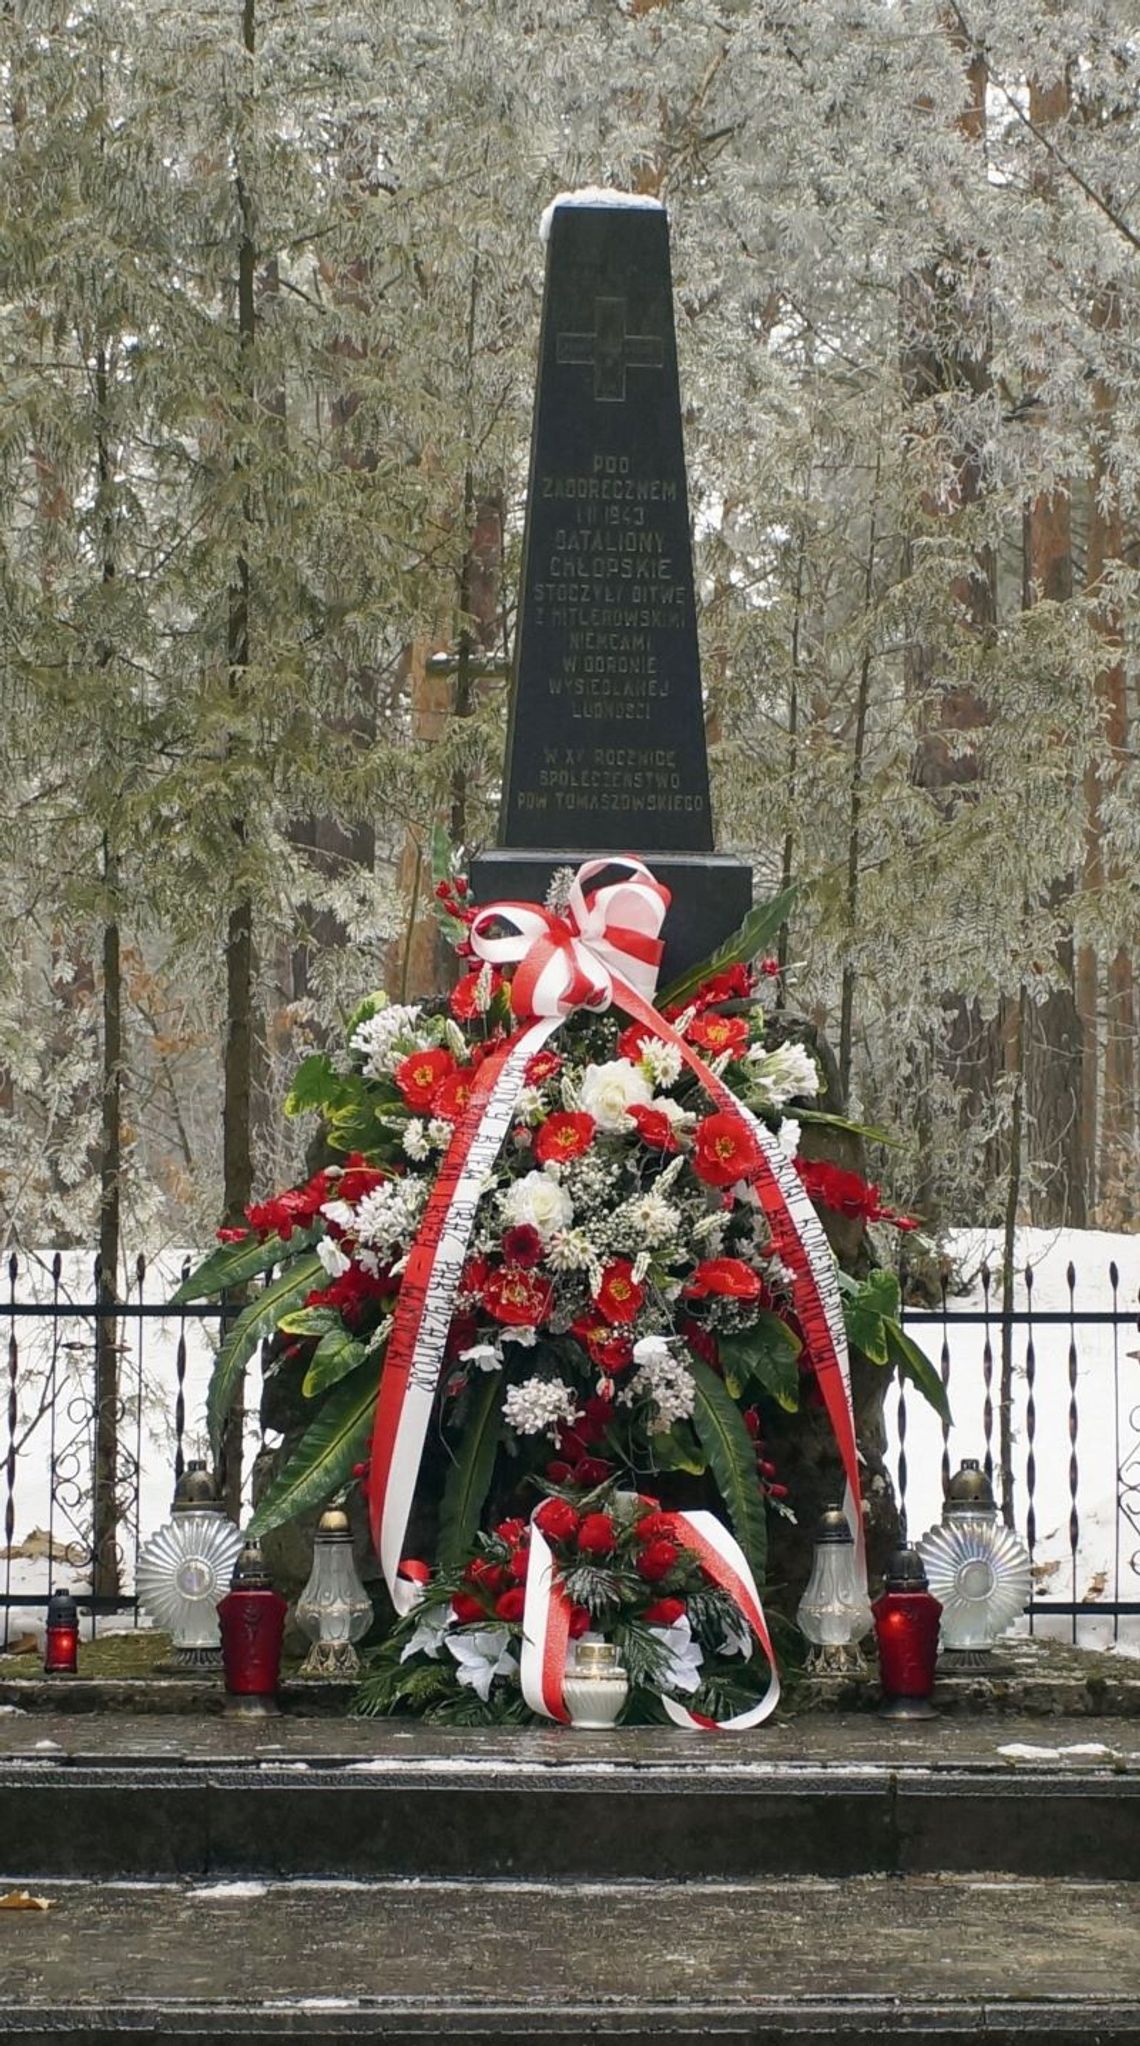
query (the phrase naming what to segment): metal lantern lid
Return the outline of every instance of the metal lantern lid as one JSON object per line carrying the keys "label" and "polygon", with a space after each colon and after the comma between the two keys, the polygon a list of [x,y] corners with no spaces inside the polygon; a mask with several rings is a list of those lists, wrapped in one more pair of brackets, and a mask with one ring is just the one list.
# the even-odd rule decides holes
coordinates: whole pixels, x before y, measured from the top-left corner
{"label": "metal lantern lid", "polygon": [[990,1517],[996,1515],[997,1508],[991,1484],[977,1459],[965,1459],[947,1487],[944,1506],[944,1518],[958,1518],[968,1515]]}
{"label": "metal lantern lid", "polygon": [[230,1587],[235,1590],[247,1591],[272,1589],[271,1579],[266,1567],[260,1543],[246,1537],[235,1562]]}
{"label": "metal lantern lid", "polygon": [[845,1514],[839,1506],[830,1506],[824,1510],[817,1525],[814,1538],[816,1545],[825,1544],[840,1544],[853,1545],[853,1535]]}
{"label": "metal lantern lid", "polygon": [[218,1496],[214,1482],[202,1460],[195,1460],[187,1463],[176,1484],[171,1510],[173,1514],[190,1513],[224,1514],[225,1508]]}
{"label": "metal lantern lid", "polygon": [[49,1595],[46,1613],[46,1625],[49,1629],[57,1627],[77,1627],[79,1618],[77,1603],[72,1593],[65,1589],[52,1589]]}
{"label": "metal lantern lid", "polygon": [[343,1509],[333,1507],[322,1513],[318,1522],[317,1538],[323,1542],[347,1542],[351,1540],[351,1529],[348,1515]]}
{"label": "metal lantern lid", "polygon": [[887,1592],[920,1592],[928,1590],[928,1582],[922,1559],[915,1548],[907,1546],[899,1549],[890,1558],[885,1571],[885,1588]]}

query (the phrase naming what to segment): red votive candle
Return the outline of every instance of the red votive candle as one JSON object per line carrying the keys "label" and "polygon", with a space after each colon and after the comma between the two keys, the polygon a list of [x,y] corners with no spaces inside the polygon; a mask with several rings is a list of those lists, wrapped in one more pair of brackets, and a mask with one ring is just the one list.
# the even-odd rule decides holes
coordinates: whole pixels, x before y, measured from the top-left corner
{"label": "red votive candle", "polygon": [[883,1716],[901,1718],[928,1718],[936,1715],[931,1699],[935,1677],[942,1604],[930,1594],[921,1558],[915,1549],[905,1548],[893,1555],[887,1568],[884,1592],[871,1604],[879,1655],[883,1702],[880,1710]]}
{"label": "red votive candle", "polygon": [[44,1664],[45,1675],[77,1674],[79,1627],[78,1609],[74,1597],[68,1591],[54,1590],[49,1595],[46,1618]]}
{"label": "red votive candle", "polygon": [[275,1695],[278,1685],[287,1600],[273,1589],[257,1543],[247,1541],[236,1561],[230,1591],[218,1603],[225,1688],[234,1700],[236,1709],[265,1712],[276,1711]]}

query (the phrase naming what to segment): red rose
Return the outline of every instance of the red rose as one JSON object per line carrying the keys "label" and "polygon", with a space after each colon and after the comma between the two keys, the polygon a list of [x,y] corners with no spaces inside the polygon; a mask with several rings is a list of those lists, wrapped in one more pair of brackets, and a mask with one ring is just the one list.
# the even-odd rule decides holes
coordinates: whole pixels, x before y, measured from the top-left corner
{"label": "red rose", "polygon": [[468,1593],[460,1591],[454,1594],[451,1601],[451,1610],[457,1623],[466,1624],[485,1621],[487,1617],[487,1608],[482,1600]]}
{"label": "red rose", "polygon": [[699,1177],[712,1186],[727,1187],[739,1180],[751,1178],[760,1169],[761,1157],[757,1143],[747,1126],[734,1113],[718,1112],[703,1119],[697,1126],[692,1154],[692,1163]]}
{"label": "red rose", "polygon": [[582,1458],[573,1469],[573,1483],[584,1489],[591,1489],[603,1483],[610,1477],[613,1467],[609,1461],[599,1458]]}
{"label": "red rose", "polygon": [[534,1516],[535,1523],[543,1534],[551,1540],[561,1542],[569,1541],[579,1529],[580,1517],[576,1509],[568,1501],[557,1498],[548,1498],[539,1507]]}
{"label": "red rose", "polygon": [[414,1583],[425,1585],[430,1582],[432,1573],[429,1565],[424,1561],[414,1558],[403,1558],[398,1567],[398,1576]]}
{"label": "red rose", "polygon": [[756,1300],[762,1291],[762,1282],[758,1274],[741,1259],[727,1257],[706,1260],[698,1265],[682,1290],[687,1297],[700,1298],[712,1295],[741,1300]]}
{"label": "red rose", "polygon": [[514,1547],[526,1539],[528,1530],[526,1521],[516,1516],[497,1525],[494,1530],[495,1536],[510,1547]]}
{"label": "red rose", "polygon": [[510,1558],[508,1566],[510,1577],[517,1583],[524,1583],[527,1576],[529,1564],[529,1553],[528,1548],[520,1546],[515,1549]]}
{"label": "red rose", "polygon": [[520,1586],[514,1586],[501,1594],[495,1603],[495,1613],[498,1618],[509,1623],[516,1623],[522,1621],[525,1605],[525,1590]]}
{"label": "red rose", "polygon": [[679,1146],[672,1122],[662,1110],[634,1103],[627,1110],[628,1115],[635,1125],[641,1140],[652,1149],[668,1153],[677,1153]]}
{"label": "red rose", "polygon": [[686,1032],[689,1041],[717,1057],[725,1052],[738,1053],[748,1044],[748,1025],[744,1018],[737,1016],[727,1017],[719,1014],[707,1013],[697,1017]]}
{"label": "red rose", "polygon": [[648,1542],[637,1557],[635,1566],[638,1573],[645,1581],[653,1583],[661,1581],[670,1574],[678,1562],[680,1550],[672,1540],[661,1538]]}
{"label": "red rose", "polygon": [[591,1628],[592,1618],[588,1609],[580,1605],[573,1605],[569,1617],[569,1635],[571,1639],[577,1640]]}
{"label": "red rose", "polygon": [[489,1595],[494,1595],[503,1589],[507,1581],[507,1574],[503,1567],[494,1563],[488,1557],[480,1556],[468,1563],[463,1572],[464,1581],[476,1588],[483,1588]]}
{"label": "red rose", "polygon": [[537,1326],[550,1310],[553,1292],[551,1282],[532,1271],[511,1265],[490,1272],[483,1286],[481,1297],[486,1310],[502,1323],[512,1326]]}
{"label": "red rose", "polygon": [[633,1266],[628,1259],[620,1258],[614,1260],[604,1268],[601,1285],[595,1297],[598,1309],[608,1322],[614,1324],[628,1324],[634,1320],[645,1297],[645,1288],[633,1279]]}
{"label": "red rose", "polygon": [[540,1263],[543,1255],[543,1243],[538,1231],[530,1223],[510,1227],[505,1231],[502,1240],[503,1253],[509,1264],[529,1269]]}
{"label": "red rose", "polygon": [[527,1085],[538,1087],[555,1076],[561,1070],[562,1060],[560,1056],[551,1050],[543,1049],[532,1056],[525,1069],[524,1078]]}
{"label": "red rose", "polygon": [[669,1514],[656,1510],[648,1513],[638,1521],[635,1532],[638,1542],[645,1543],[658,1539],[674,1540],[673,1520]]}
{"label": "red rose", "polygon": [[550,1483],[561,1486],[571,1482],[573,1474],[571,1465],[563,1460],[554,1460],[545,1467],[545,1475]]}
{"label": "red rose", "polygon": [[442,1079],[431,1096],[431,1109],[433,1114],[441,1119],[453,1122],[458,1121],[470,1098],[474,1079],[474,1068],[468,1065],[458,1067]]}
{"label": "red rose", "polygon": [[686,1609],[685,1602],[678,1597],[667,1596],[655,1601],[646,1608],[641,1616],[644,1623],[653,1626],[669,1627],[675,1624],[685,1615]]}
{"label": "red rose", "polygon": [[606,1513],[591,1513],[582,1520],[577,1536],[579,1551],[589,1554],[607,1555],[612,1553],[616,1543],[616,1530],[612,1518]]}
{"label": "red rose", "polygon": [[595,1118],[585,1113],[554,1113],[539,1127],[534,1144],[535,1155],[541,1163],[577,1158],[591,1146],[596,1129]]}
{"label": "red rose", "polygon": [[415,1052],[404,1058],[396,1068],[393,1077],[406,1105],[416,1112],[427,1112],[431,1110],[434,1095],[442,1080],[455,1069],[456,1062],[451,1053],[443,1048],[434,1048]]}

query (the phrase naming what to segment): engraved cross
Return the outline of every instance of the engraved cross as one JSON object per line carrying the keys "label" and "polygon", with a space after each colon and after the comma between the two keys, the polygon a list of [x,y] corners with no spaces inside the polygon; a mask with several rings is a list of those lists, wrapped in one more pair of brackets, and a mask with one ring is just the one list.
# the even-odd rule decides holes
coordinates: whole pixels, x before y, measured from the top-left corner
{"label": "engraved cross", "polygon": [[565,332],[557,335],[556,360],[563,365],[592,365],[594,370],[594,399],[605,402],[624,402],[626,398],[626,373],[629,368],[662,369],[664,362],[663,342],[659,336],[626,332],[627,302],[624,297],[596,297],[594,303],[594,328],[592,333]]}

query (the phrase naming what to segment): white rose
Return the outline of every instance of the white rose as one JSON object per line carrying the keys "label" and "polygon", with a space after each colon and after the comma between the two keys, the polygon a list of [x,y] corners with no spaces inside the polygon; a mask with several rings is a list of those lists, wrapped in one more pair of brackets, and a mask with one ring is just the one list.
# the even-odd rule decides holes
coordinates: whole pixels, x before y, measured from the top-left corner
{"label": "white rose", "polygon": [[625,1132],[630,1126],[628,1111],[634,1105],[651,1106],[652,1088],[645,1074],[628,1060],[620,1059],[599,1065],[589,1064],[583,1076],[579,1092],[581,1109],[593,1117],[600,1129],[609,1133]]}
{"label": "white rose", "polygon": [[503,1196],[501,1206],[507,1224],[517,1226],[533,1226],[546,1246],[558,1232],[568,1227],[573,1218],[573,1203],[566,1189],[551,1175],[541,1170],[534,1170],[514,1181]]}

